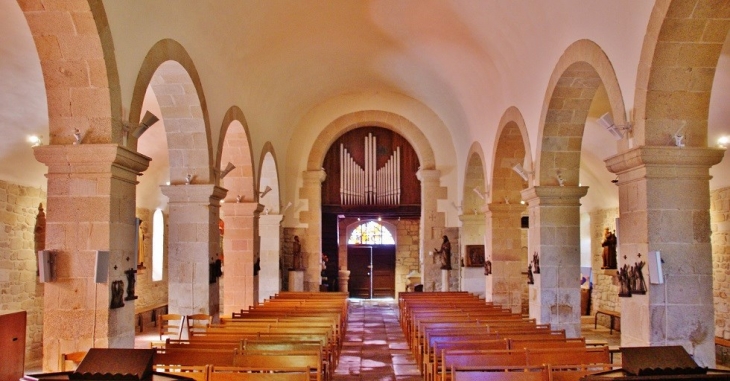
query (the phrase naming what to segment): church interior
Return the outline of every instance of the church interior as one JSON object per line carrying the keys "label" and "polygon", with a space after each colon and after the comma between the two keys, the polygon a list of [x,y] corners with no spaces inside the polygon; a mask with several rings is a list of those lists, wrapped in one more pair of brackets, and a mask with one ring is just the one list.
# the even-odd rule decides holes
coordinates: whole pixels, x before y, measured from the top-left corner
{"label": "church interior", "polygon": [[135,334],[163,314],[206,314],[214,321],[256,307],[283,292],[342,294],[358,299],[398,298],[403,292],[465,292],[578,339],[582,321],[594,321],[620,335],[620,347],[681,346],[701,368],[730,364],[730,160],[725,155],[730,129],[730,1],[724,0],[497,0],[475,1],[437,0],[146,0],[0,0],[0,231],[0,317],[24,310],[23,367],[58,372],[61,355],[97,348],[134,348]]}

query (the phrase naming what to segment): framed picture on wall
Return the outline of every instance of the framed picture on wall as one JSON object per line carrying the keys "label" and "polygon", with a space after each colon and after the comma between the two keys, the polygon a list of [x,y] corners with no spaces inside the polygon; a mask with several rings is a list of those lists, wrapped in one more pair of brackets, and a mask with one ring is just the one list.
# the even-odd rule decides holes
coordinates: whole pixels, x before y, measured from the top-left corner
{"label": "framed picture on wall", "polygon": [[466,245],[466,250],[465,261],[466,267],[483,267],[485,262],[485,245]]}

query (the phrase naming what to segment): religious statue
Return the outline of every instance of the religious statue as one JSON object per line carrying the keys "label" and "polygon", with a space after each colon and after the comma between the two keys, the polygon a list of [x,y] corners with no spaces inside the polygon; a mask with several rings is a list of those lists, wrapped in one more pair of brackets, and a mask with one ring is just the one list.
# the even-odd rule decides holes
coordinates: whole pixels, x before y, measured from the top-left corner
{"label": "religious statue", "polygon": [[539,256],[537,252],[534,252],[533,257],[534,270],[534,274],[538,274],[540,273]]}
{"label": "religious statue", "polygon": [[492,273],[492,264],[491,259],[487,259],[484,264],[484,269],[485,267],[484,274],[485,275],[491,275]]}
{"label": "religious statue", "polygon": [[439,257],[441,261],[441,270],[452,270],[451,263],[451,245],[449,241],[448,236],[444,235],[443,238],[443,242],[440,249],[434,249],[434,251]]}
{"label": "religious statue", "polygon": [[298,236],[294,236],[293,246],[292,250],[293,258],[293,267],[289,270],[298,271],[304,270],[303,260],[301,250],[301,244],[299,240]]}
{"label": "religious statue", "polygon": [[619,292],[619,297],[631,297],[630,278],[629,269],[628,265],[624,265],[621,269],[618,270]]}
{"label": "religious statue", "polygon": [[604,230],[604,240],[602,244],[603,249],[602,258],[603,262],[602,269],[617,269],[617,251],[616,253],[617,239],[615,233],[611,232],[607,226]]}
{"label": "religious statue", "polygon": [[138,272],[135,269],[131,268],[125,271],[127,279],[127,296],[124,300],[128,301],[137,299],[138,298],[135,294],[135,288],[136,278],[135,274]]}
{"label": "religious statue", "polygon": [[635,294],[646,294],[647,289],[645,281],[643,275],[643,267],[645,266],[645,262],[641,261],[632,266],[633,272],[632,293]]}
{"label": "religious statue", "polygon": [[141,270],[145,269],[144,263],[146,259],[146,241],[149,237],[148,230],[148,225],[146,221],[140,219],[139,227],[138,232],[138,244],[137,251],[138,255],[137,260],[137,268]]}
{"label": "religious statue", "polygon": [[528,264],[528,274],[527,272],[528,278],[528,284],[534,284],[534,278],[532,268],[532,263]]}
{"label": "religious statue", "polygon": [[120,308],[124,306],[123,298],[124,294],[124,284],[122,280],[112,281],[111,288],[111,298],[110,309]]}

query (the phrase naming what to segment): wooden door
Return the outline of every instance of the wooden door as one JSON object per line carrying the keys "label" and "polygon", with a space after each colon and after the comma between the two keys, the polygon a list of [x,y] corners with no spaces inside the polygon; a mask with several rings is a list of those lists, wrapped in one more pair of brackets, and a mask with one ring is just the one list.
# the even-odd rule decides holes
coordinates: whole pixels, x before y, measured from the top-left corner
{"label": "wooden door", "polygon": [[351,273],[348,288],[351,297],[363,298],[380,297],[394,297],[395,293],[395,245],[380,245],[366,246],[350,245],[348,248],[348,269]]}

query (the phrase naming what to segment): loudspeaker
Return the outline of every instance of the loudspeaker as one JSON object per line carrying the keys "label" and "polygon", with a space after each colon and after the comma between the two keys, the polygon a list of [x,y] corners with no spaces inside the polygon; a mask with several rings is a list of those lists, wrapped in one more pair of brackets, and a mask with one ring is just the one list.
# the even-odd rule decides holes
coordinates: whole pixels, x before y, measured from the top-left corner
{"label": "loudspeaker", "polygon": [[39,282],[43,283],[47,282],[51,282],[53,279],[53,253],[48,250],[41,250],[37,252],[38,260]]}
{"label": "loudspeaker", "polygon": [[95,283],[106,283],[108,278],[109,253],[109,251],[96,251],[95,274]]}
{"label": "loudspeaker", "polygon": [[662,268],[662,261],[660,251],[653,251],[648,253],[649,271],[649,279],[651,284],[663,284],[664,280]]}

